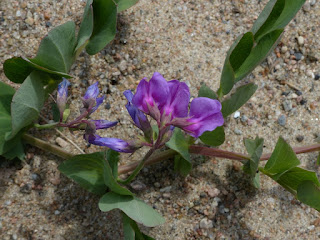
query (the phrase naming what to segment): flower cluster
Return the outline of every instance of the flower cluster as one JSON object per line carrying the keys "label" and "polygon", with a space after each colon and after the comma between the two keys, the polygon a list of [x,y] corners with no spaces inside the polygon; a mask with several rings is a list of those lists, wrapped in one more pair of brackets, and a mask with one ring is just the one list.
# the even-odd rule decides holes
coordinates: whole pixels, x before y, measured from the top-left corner
{"label": "flower cluster", "polygon": [[221,105],[219,101],[203,97],[193,99],[190,105],[190,109],[189,111],[190,93],[188,86],[184,83],[177,80],[166,81],[160,73],[155,72],[149,82],[145,78],[141,80],[137,88],[136,94],[132,97],[132,104],[144,113],[149,115],[157,121],[159,128],[165,128],[169,126],[179,127],[192,136],[196,138],[200,136],[206,131],[212,131],[217,127],[223,125],[224,121],[221,111]]}
{"label": "flower cluster", "polygon": [[[118,123],[105,120],[92,120],[88,118],[102,103],[105,97],[98,97],[99,93],[98,82],[90,86],[82,99],[83,105],[80,116],[68,123],[61,123],[60,126],[80,129],[84,127],[85,131],[84,138],[91,144],[108,147],[116,151],[129,153],[133,152],[143,145],[151,146],[156,149],[162,146],[171,137],[174,127],[178,127],[182,129],[190,135],[196,138],[200,136],[206,131],[212,131],[217,127],[223,125],[224,121],[221,111],[221,105],[219,101],[202,97],[196,98],[192,100],[189,108],[190,96],[190,90],[186,84],[177,80],[166,81],[160,73],[155,72],[149,82],[145,77],[140,82],[134,95],[130,90],[123,92],[128,101],[126,108],[134,123],[144,134],[144,140],[134,142],[130,142],[115,138],[107,138],[99,136],[95,130],[110,128]],[[65,78],[59,85],[57,101],[60,112],[60,119],[62,119],[66,104],[68,87],[70,84]],[[147,115],[151,116],[157,123],[159,131],[157,139],[153,139],[153,131]]]}
{"label": "flower cluster", "polygon": [[91,120],[90,115],[97,110],[99,106],[103,103],[104,97],[98,97],[99,93],[98,82],[90,86],[82,99],[83,107],[80,111],[80,115],[74,120],[67,123],[62,123],[62,117],[65,110],[67,98],[69,82],[64,78],[63,81],[59,84],[58,88],[57,97],[57,102],[60,113],[60,126],[69,128],[74,129],[85,129],[84,139],[91,144],[108,147],[116,151],[123,152],[132,152],[137,149],[131,144],[121,139],[113,138],[106,138],[99,136],[96,132],[96,130],[109,128],[115,126],[119,122],[115,121],[111,122],[106,120]]}

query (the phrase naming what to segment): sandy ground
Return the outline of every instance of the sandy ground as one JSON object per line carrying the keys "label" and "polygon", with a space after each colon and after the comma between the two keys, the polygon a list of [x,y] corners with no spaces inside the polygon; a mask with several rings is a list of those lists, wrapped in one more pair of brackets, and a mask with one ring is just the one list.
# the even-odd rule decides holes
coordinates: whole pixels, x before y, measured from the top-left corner
{"label": "sandy ground", "polygon": [[[107,95],[104,105],[93,117],[97,119],[120,120],[119,127],[100,133],[105,136],[114,136],[133,140],[138,131],[134,129],[124,106],[126,102],[122,92],[127,89],[134,90],[139,80],[145,77],[151,77],[154,71],[162,73],[166,79],[177,79],[187,82],[194,97],[203,82],[214,89],[218,88],[220,75],[227,50],[238,35],[249,30],[267,1],[249,0],[234,1],[208,0],[185,1],[163,0],[140,0],[138,4],[119,15],[117,38],[102,51],[94,56],[82,53],[72,68],[72,96],[70,100],[74,117],[78,114],[81,103],[79,98],[90,84],[99,80],[102,93]],[[171,239],[320,239],[320,216],[318,212],[296,201],[291,195],[264,175],[261,180],[261,190],[255,190],[250,184],[247,176],[243,174],[238,163],[222,159],[206,159],[194,156],[194,169],[186,179],[173,172],[173,164],[169,161],[144,169],[135,182],[140,187],[137,195],[158,210],[166,219],[166,223],[156,228],[142,228],[146,233],[160,240]],[[281,135],[293,146],[312,144],[319,133],[320,107],[320,66],[318,60],[320,56],[319,25],[320,1],[310,0],[288,26],[278,47],[245,81],[258,83],[259,88],[252,99],[240,109],[240,118],[234,118],[233,114],[226,122],[226,141],[221,148],[244,153],[243,138],[253,138],[257,135],[265,139],[265,152],[270,152]],[[26,161],[20,164],[2,163],[0,170],[0,239],[123,239],[119,212],[101,213],[97,205],[98,197],[88,193],[58,172],[57,167],[63,160],[34,148],[28,147]],[[0,5],[0,36],[1,80],[7,82],[2,70],[4,60],[14,56],[34,57],[41,39],[50,29],[69,20],[80,22],[85,1],[59,1],[17,1],[1,0]],[[320,173],[316,162],[316,153],[299,155],[303,167]],[[55,144],[59,135],[53,131],[32,131],[34,135]],[[99,149],[94,147],[87,149],[80,133],[72,135],[67,131],[63,132],[88,153]],[[142,155],[138,153],[131,157],[123,154],[121,165]],[[67,142],[63,147],[74,153],[79,152]],[[49,117],[49,102],[42,115]],[[279,117],[285,121],[279,124]]]}

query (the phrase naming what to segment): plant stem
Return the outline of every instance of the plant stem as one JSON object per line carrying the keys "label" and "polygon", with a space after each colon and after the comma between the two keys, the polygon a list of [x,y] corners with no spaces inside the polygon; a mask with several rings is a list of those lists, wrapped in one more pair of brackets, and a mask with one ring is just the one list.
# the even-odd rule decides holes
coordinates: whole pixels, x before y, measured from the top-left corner
{"label": "plant stem", "polygon": [[118,182],[123,183],[121,184],[126,184],[128,183],[136,177],[136,176],[144,166],[146,162],[153,153],[156,150],[153,148],[151,148],[144,157],[135,168],[131,175],[126,179],[124,180],[119,179]]}
{"label": "plant stem", "polygon": [[[134,162],[123,166],[119,166],[118,171],[118,175],[119,175],[134,171],[130,177],[134,178],[144,166],[148,166],[167,159],[172,157],[177,154],[175,151],[170,149],[154,154],[154,156],[150,158],[154,150],[151,148],[142,161],[138,162]],[[206,156],[217,157],[240,161],[249,159],[249,156],[241,153],[237,153],[213,148],[192,145],[189,149],[190,153],[205,155]],[[48,151],[56,155],[66,159],[73,157],[74,155],[57,146],[52,145],[40,139],[34,137],[28,134],[24,134],[23,139],[29,144],[39,148],[43,150]],[[320,151],[320,144],[315,144],[313,145],[293,148],[293,151],[297,154],[312,152]],[[269,159],[272,153],[266,153],[261,156],[260,160],[264,161]]]}
{"label": "plant stem", "polygon": [[42,125],[38,124],[34,124],[34,127],[38,129],[50,129],[55,127],[60,123],[58,122],[53,122],[55,123],[44,124]]}
{"label": "plant stem", "polygon": [[60,157],[67,159],[73,157],[74,155],[57,146],[52,145],[47,142],[40,139],[34,137],[28,134],[24,134],[23,137],[24,140],[29,144],[41,149],[45,151],[48,151]]}

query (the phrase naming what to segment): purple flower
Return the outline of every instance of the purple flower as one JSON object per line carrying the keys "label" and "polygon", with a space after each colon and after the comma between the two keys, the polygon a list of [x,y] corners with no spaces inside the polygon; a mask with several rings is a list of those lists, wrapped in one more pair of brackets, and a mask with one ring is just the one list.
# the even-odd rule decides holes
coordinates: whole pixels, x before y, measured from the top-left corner
{"label": "purple flower", "polygon": [[190,113],[188,108],[190,99],[190,92],[188,86],[184,83],[177,80],[172,80],[168,82],[158,73],[156,72],[148,83],[145,78],[141,80],[137,88],[136,94],[132,97],[132,103],[139,109],[154,118],[158,122],[158,126],[164,126],[164,127],[172,125],[181,128],[187,132],[187,133],[196,138],[200,136],[206,131],[212,131],[217,127],[223,125],[224,121],[221,111],[221,105],[219,101],[202,97],[193,99],[190,105]]}
{"label": "purple flower", "polygon": [[96,130],[102,129],[106,129],[115,126],[118,122],[116,121],[112,122],[105,120],[82,120],[81,122],[85,124],[86,124],[85,132],[84,137],[88,142],[88,140],[90,136],[95,134],[96,132]]}
{"label": "purple flower", "polygon": [[105,138],[95,134],[93,136],[93,134],[89,136],[88,137],[88,142],[91,144],[101,146],[105,146],[118,152],[131,153],[133,152],[138,148],[121,139],[113,138]]}
{"label": "purple flower", "polygon": [[100,129],[104,129],[112,127],[116,125],[117,125],[118,122],[116,121],[111,122],[106,120],[89,120],[92,121],[95,125],[96,130]]}
{"label": "purple flower", "polygon": [[169,87],[167,82],[160,73],[157,72],[156,71],[148,83],[145,78],[141,80],[137,88],[136,94],[133,96],[132,103],[139,109],[152,117],[159,122],[161,116],[160,109],[166,104],[167,98],[169,94]]}
{"label": "purple flower", "polygon": [[67,99],[68,95],[68,86],[70,86],[70,82],[67,79],[63,78],[63,81],[58,85],[57,98],[57,102],[58,108],[60,112],[60,121],[62,120],[64,111],[65,109]]}
{"label": "purple flower", "polygon": [[161,108],[161,112],[162,116],[170,116],[170,120],[174,119],[175,118],[183,118],[187,116],[188,114],[188,107],[190,99],[190,92],[188,87],[184,82],[180,82],[177,80],[172,80],[168,82],[167,82],[169,89],[169,94],[168,94],[166,103],[162,109]]}
{"label": "purple flower", "polygon": [[185,124],[181,124],[179,127],[181,128],[192,136],[197,138],[202,135],[206,131],[213,131],[217,127],[223,125],[224,121],[223,116],[221,112],[221,103],[217,100],[212,99],[203,97],[200,97],[193,100],[190,105],[190,109],[189,118],[187,118]]}
{"label": "purple flower", "polygon": [[103,103],[104,97],[104,96],[99,98],[97,97],[99,94],[98,82],[97,82],[90,86],[89,86],[83,98],[82,99],[84,105],[84,109],[85,109],[91,114],[95,111],[96,111],[99,106]]}
{"label": "purple flower", "polygon": [[150,132],[151,128],[150,122],[148,120],[145,114],[136,107],[132,102],[133,94],[130,90],[126,90],[123,94],[124,94],[128,101],[127,105],[126,103],[126,108],[132,119],[137,127],[141,129],[144,133]]}

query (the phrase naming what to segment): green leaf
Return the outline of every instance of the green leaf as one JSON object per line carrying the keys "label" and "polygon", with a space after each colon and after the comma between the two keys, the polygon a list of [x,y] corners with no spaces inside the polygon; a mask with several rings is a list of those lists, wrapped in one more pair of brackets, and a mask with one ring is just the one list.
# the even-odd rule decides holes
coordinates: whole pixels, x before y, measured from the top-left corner
{"label": "green leaf", "polygon": [[279,177],[276,181],[282,186],[293,194],[295,195],[297,194],[297,190],[300,184],[301,184],[305,181],[312,181],[315,185],[319,187],[320,185],[315,172],[310,171],[297,167],[295,167],[287,171]]}
{"label": "green leaf", "polygon": [[174,160],[174,171],[181,173],[181,175],[186,176],[189,174],[192,168],[192,165],[190,161],[188,161],[181,157],[181,155],[175,155]]}
{"label": "green leaf", "polygon": [[255,92],[257,90],[258,86],[252,83],[248,83],[250,84],[247,84],[237,88],[235,92],[227,99],[222,102],[222,113],[224,117],[224,118],[228,116],[237,110],[248,101]]}
{"label": "green leaf", "polygon": [[103,173],[104,164],[105,160],[103,151],[90,154],[85,154],[77,155],[65,161],[59,165],[58,169],[64,174],[68,177],[72,179],[76,182],[81,186],[91,192],[96,194],[101,195],[105,193],[107,188],[104,182]]}
{"label": "green leaf", "polygon": [[252,50],[250,54],[236,72],[235,75],[235,82],[239,81],[245,77],[258,65],[262,62],[277,45],[281,35],[283,31],[283,29],[277,29],[263,36],[260,40],[255,46]]}
{"label": "green leaf", "polygon": [[320,211],[320,190],[319,186],[317,186],[311,181],[305,181],[299,185],[297,192],[297,198],[302,202],[310,206],[318,211]]}
{"label": "green leaf", "polygon": [[172,137],[171,138],[166,144],[167,147],[174,150],[180,154],[183,158],[189,162],[191,162],[190,158],[189,149],[189,144],[187,140],[180,129],[178,128],[176,128],[173,133]]}
{"label": "green leaf", "polygon": [[120,195],[113,192],[109,192],[102,197],[99,202],[99,207],[101,211],[105,212],[110,211],[114,209],[119,209],[132,219],[137,222],[142,224],[148,227],[153,227],[161,224],[165,222],[164,218],[151,207],[139,199],[133,196],[124,195]]}
{"label": "green leaf", "polygon": [[56,71],[65,73],[69,72],[74,60],[74,52],[76,44],[75,31],[75,26],[74,22],[70,21],[51,30],[46,37],[42,40],[35,58],[29,60],[38,65],[48,69]]}
{"label": "green leaf", "polygon": [[92,6],[93,0],[87,0],[86,6],[84,12],[82,21],[80,27],[79,32],[77,38],[77,45],[75,49],[75,52],[79,50],[80,52],[82,49],[87,43],[91,36],[92,35],[94,22],[93,21],[93,8]]}
{"label": "green leaf", "polygon": [[276,0],[278,1],[271,0],[266,6],[255,23],[251,31],[255,33],[255,40],[258,41],[266,34],[278,29],[284,28],[292,19],[303,5],[305,2],[305,0],[294,0],[296,1],[288,0]]}
{"label": "green leaf", "polygon": [[202,84],[198,93],[198,97],[206,97],[212,99],[217,99],[218,97],[216,93],[212,90],[205,84]]}
{"label": "green leaf", "polygon": [[93,9],[94,24],[93,31],[88,44],[86,47],[87,54],[93,55],[103,49],[108,43],[114,39],[116,31],[117,7],[113,0],[94,0],[92,5]]}
{"label": "green leaf", "polygon": [[10,160],[17,157],[23,160],[24,156],[23,146],[21,140],[21,134],[19,134],[12,139],[8,141],[5,140],[7,134],[8,134],[12,131],[11,124],[11,111],[10,107],[11,103],[15,90],[10,86],[0,81],[0,155],[1,155]]}
{"label": "green leaf", "polygon": [[299,165],[300,163],[299,159],[296,156],[290,145],[286,143],[284,139],[280,137],[277,142],[276,146],[270,158],[267,162],[263,170],[264,173],[267,174],[277,181],[282,174],[287,171]]}
{"label": "green leaf", "polygon": [[235,47],[230,55],[229,59],[234,72],[236,72],[242,64],[247,58],[249,56],[254,44],[254,40],[252,32],[248,32],[244,34],[238,43]]}
{"label": "green leaf", "polygon": [[12,126],[12,133],[7,135],[6,140],[13,138],[21,129],[31,124],[38,116],[43,106],[45,100],[45,96],[44,87],[42,83],[42,77],[43,75],[38,72],[32,72],[29,76],[23,83],[13,97],[11,106]]}
{"label": "green leaf", "polygon": [[114,178],[117,179],[118,175],[118,170],[119,154],[120,156],[119,152],[117,152],[111,149],[108,149],[106,153],[106,158],[111,168],[112,172]]}
{"label": "green leaf", "polygon": [[134,228],[132,222],[134,222],[133,220],[129,218],[126,214],[122,213],[123,230],[124,235],[124,239],[129,240],[135,240],[135,237],[136,233]]}
{"label": "green leaf", "polygon": [[249,174],[253,177],[256,175],[258,168],[260,160],[261,154],[262,156],[264,140],[261,138],[256,137],[255,140],[247,139],[244,140],[245,145],[246,149],[250,156],[250,160],[247,161],[244,166],[244,171]]}
{"label": "green leaf", "polygon": [[235,74],[232,67],[232,66],[230,62],[227,58],[224,64],[220,80],[220,87],[218,91],[218,92],[219,97],[223,97],[221,96],[228,94],[232,89],[234,85],[235,81]]}
{"label": "green leaf", "polygon": [[258,174],[257,172],[252,180],[252,183],[255,188],[260,189],[261,188],[260,183],[260,172],[258,172]]}
{"label": "green leaf", "polygon": [[5,75],[9,79],[13,82],[18,83],[22,83],[28,76],[33,70],[37,70],[45,72],[49,74],[54,79],[61,79],[61,77],[69,78],[73,77],[69,75],[68,74],[51,70],[47,68],[41,66],[35,63],[30,59],[29,59],[22,57],[14,57],[10,59],[8,59],[5,61],[3,66]]}
{"label": "green leaf", "polygon": [[127,240],[154,240],[153,238],[148,236],[141,232],[136,222],[131,219],[124,213],[122,213],[123,218],[123,223],[124,239]]}
{"label": "green leaf", "polygon": [[137,0],[115,0],[115,1],[117,4],[118,12],[124,11],[125,10],[136,4],[139,1]]}
{"label": "green leaf", "polygon": [[320,165],[320,154],[319,152],[317,159],[317,164]]}
{"label": "green leaf", "polygon": [[227,54],[226,58],[222,72],[220,82],[220,87],[219,91],[220,91],[225,95],[229,93],[233,87],[235,80],[235,73],[243,63],[249,55],[253,46],[253,35],[251,32],[247,32],[247,33],[238,38],[233,44],[230,48]]}
{"label": "green leaf", "polygon": [[[114,192],[121,195],[134,195],[129,190],[123,187],[117,182],[115,177],[113,176],[118,174],[115,174],[112,172],[115,170],[115,166],[114,165],[117,160],[118,162],[118,156],[120,155],[113,152],[108,152],[107,156],[106,157],[110,159],[103,161],[104,165],[103,166],[103,176],[105,185],[108,186],[109,189]],[[111,162],[113,168],[112,169],[109,162]]]}
{"label": "green leaf", "polygon": [[60,112],[58,107],[56,103],[51,103],[51,106],[52,114],[54,122],[59,122],[60,120]]}
{"label": "green leaf", "polygon": [[223,126],[219,126],[221,127],[218,127],[214,130],[210,132],[208,131],[204,132],[200,137],[200,140],[204,143],[211,146],[219,146],[224,143],[225,139],[225,134]]}
{"label": "green leaf", "polygon": [[13,160],[13,159],[17,158],[21,160],[24,160],[25,156],[24,147],[21,140],[21,139],[20,135],[17,139],[15,139],[14,138],[15,142],[14,144],[11,144],[11,141],[5,143],[8,145],[9,144],[13,147],[10,147],[10,150],[6,151],[2,156],[9,160]]}

